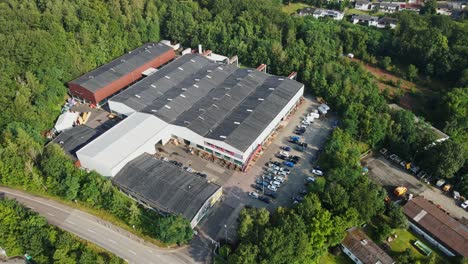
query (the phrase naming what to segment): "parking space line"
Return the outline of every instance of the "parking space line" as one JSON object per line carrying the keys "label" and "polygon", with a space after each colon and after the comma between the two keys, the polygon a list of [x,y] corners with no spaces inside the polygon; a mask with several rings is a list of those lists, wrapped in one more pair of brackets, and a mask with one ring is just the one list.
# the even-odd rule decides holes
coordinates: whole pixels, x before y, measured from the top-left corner
{"label": "parking space line", "polygon": [[91,229],[87,229],[88,231],[92,233],[97,233],[95,231]]}
{"label": "parking space line", "polygon": [[48,212],[47,213],[48,215],[53,216],[55,215]]}
{"label": "parking space line", "polygon": [[128,251],[134,255],[136,255],[136,252],[132,251],[134,250],[130,250]]}

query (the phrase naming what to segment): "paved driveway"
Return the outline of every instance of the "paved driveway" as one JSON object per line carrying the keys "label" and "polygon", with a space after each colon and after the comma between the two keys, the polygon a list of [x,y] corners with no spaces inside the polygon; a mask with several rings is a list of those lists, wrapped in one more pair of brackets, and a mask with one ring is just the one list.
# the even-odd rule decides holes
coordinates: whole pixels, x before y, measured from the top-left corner
{"label": "paved driveway", "polygon": [[464,218],[468,219],[468,212],[459,206],[459,201],[454,200],[453,198],[441,192],[441,190],[433,186],[424,183],[420,181],[415,177],[398,166],[392,163],[379,154],[374,154],[374,156],[368,157],[364,161],[369,168],[369,174],[373,180],[381,185],[391,194],[396,186],[404,186],[408,188],[408,192],[416,195],[420,195],[429,200],[430,200],[439,205],[453,217],[460,220]]}

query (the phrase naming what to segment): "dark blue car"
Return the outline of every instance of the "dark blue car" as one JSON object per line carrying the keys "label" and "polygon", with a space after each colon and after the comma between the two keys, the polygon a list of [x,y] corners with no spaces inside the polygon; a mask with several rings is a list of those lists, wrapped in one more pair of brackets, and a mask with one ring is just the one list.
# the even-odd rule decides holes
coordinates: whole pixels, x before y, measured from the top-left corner
{"label": "dark blue car", "polygon": [[294,163],[289,161],[285,161],[282,163],[286,166],[290,167],[294,167]]}

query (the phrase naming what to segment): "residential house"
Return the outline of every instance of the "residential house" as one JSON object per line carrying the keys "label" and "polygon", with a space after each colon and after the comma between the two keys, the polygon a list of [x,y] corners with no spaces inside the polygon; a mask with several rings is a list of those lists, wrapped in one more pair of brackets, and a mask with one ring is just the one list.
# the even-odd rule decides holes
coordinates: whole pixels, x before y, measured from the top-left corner
{"label": "residential house", "polygon": [[377,27],[379,18],[377,16],[363,15],[353,15],[351,19],[352,23],[355,24],[361,24],[369,26],[373,26]]}
{"label": "residential house", "polygon": [[390,256],[375,243],[365,234],[363,230],[354,227],[348,230],[345,238],[341,244],[343,252],[349,256],[355,263],[360,264],[394,264],[395,262]]}
{"label": "residential house", "polygon": [[399,11],[399,9],[400,5],[395,3],[381,2],[383,3],[378,4],[378,10],[382,12],[389,13],[393,13]]}
{"label": "residential house", "polygon": [[394,29],[396,27],[398,20],[399,19],[388,17],[383,17],[379,19],[377,25],[378,28],[389,28]]}
{"label": "residential house", "polygon": [[355,3],[355,9],[360,10],[367,11],[371,10],[371,2],[367,0],[357,0]]}

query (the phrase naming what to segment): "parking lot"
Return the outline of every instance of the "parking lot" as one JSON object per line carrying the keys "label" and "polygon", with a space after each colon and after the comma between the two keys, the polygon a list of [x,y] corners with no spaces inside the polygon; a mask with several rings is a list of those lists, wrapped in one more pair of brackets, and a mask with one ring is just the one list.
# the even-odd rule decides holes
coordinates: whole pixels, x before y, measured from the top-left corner
{"label": "parking lot", "polygon": [[[282,129],[278,130],[268,147],[263,152],[256,162],[246,173],[237,171],[225,170],[218,177],[216,172],[211,172],[204,170],[208,174],[208,178],[223,186],[223,197],[221,202],[216,204],[207,217],[200,223],[199,228],[203,233],[215,240],[225,239],[226,235],[231,241],[235,238],[238,214],[245,206],[264,208],[272,211],[279,206],[291,206],[294,202],[293,197],[301,196],[301,191],[306,190],[306,178],[311,175],[310,171],[313,167],[313,163],[316,159],[319,149],[323,147],[328,136],[332,131],[332,126],[336,123],[336,118],[332,113],[328,113],[326,118],[316,120],[308,126],[305,133],[300,136],[301,140],[307,143],[308,147],[302,152],[295,149],[293,143],[288,142],[288,138],[294,134],[294,130],[308,113],[317,108],[320,104],[311,98],[305,98],[303,104],[299,106],[295,114],[291,116],[280,125]],[[256,190],[252,187],[257,179],[261,179],[266,170],[265,163],[272,161],[282,162],[282,160],[275,158],[275,154],[280,151],[280,146],[288,146],[292,148],[289,155],[300,157],[300,161],[292,168],[288,167],[291,172],[275,193],[277,194],[277,199],[271,199],[269,204],[249,196],[249,192],[256,192],[262,196],[262,191]],[[216,165],[204,160],[199,163],[197,158],[197,162],[192,162],[193,166],[207,167],[206,163],[211,164],[211,168]],[[269,191],[265,186],[265,191]]]}
{"label": "parking lot", "polygon": [[422,196],[440,206],[453,217],[463,221],[463,218],[468,218],[468,214],[464,209],[459,206],[459,202],[449,195],[444,194],[439,188],[432,186],[421,181],[413,175],[409,173],[404,169],[388,160],[378,153],[376,153],[372,156],[368,157],[363,161],[368,168],[371,179],[383,186],[389,193],[393,193],[394,187],[403,186],[407,188],[409,193]]}

